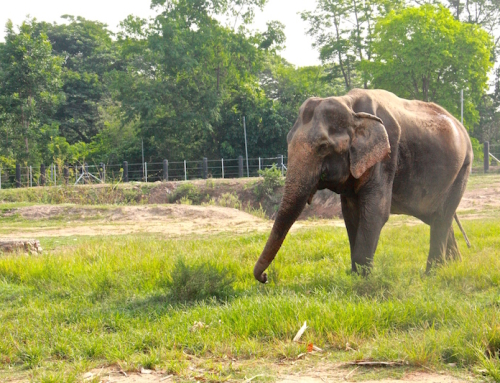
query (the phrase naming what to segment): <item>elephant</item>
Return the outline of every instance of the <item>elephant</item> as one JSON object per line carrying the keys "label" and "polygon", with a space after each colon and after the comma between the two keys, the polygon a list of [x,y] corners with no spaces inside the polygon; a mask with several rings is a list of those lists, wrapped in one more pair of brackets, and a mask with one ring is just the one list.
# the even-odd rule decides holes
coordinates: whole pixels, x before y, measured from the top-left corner
{"label": "elephant", "polygon": [[263,283],[267,282],[266,270],[274,259],[291,227],[318,190],[328,189],[340,195],[342,212],[349,239],[352,273],[370,273],[381,230],[392,213],[414,216],[430,226],[430,245],[426,268],[428,273],[434,265],[461,257],[452,227],[453,217],[459,223],[456,211],[465,190],[473,159],[473,150],[467,131],[459,121],[443,108],[434,103],[403,99],[385,90],[352,89],[345,96],[324,98],[309,98],[300,107],[298,119],[287,136],[288,152],[288,165],[283,197],[268,240],[254,268],[254,278]]}

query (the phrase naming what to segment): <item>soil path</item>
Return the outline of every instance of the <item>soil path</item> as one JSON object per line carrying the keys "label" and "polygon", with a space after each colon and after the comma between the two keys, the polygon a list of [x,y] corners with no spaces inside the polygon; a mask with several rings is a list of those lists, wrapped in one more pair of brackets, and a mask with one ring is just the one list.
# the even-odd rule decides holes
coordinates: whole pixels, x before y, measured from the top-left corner
{"label": "soil path", "polygon": [[[76,236],[121,235],[137,233],[151,233],[171,237],[196,234],[203,235],[224,232],[238,234],[257,232],[269,232],[272,226],[272,221],[262,219],[236,209],[211,206],[199,206],[172,204],[168,205],[114,206],[105,207],[66,205],[42,205],[17,208],[0,213],[0,237],[5,238],[32,237],[61,237]],[[473,184],[465,194],[458,210],[461,220],[498,217],[500,210],[500,177],[495,177],[487,183]],[[292,230],[315,226],[343,226],[343,220],[334,218],[325,220],[311,220],[297,221],[292,228]],[[422,223],[416,219],[405,217],[392,221],[394,225],[408,224],[410,225]],[[17,220],[2,220],[2,218],[13,218],[22,217],[24,222]]]}
{"label": "soil path", "polygon": [[[4,238],[33,237],[56,237],[110,235],[122,235],[136,233],[153,233],[171,237],[196,234],[215,234],[223,232],[238,234],[256,232],[268,232],[272,226],[272,221],[262,219],[236,209],[210,206],[174,205],[113,207],[107,208],[86,207],[70,205],[40,205],[13,209],[3,213],[2,217],[7,218],[16,216],[25,219],[22,221],[4,222],[0,228],[0,237]],[[294,226],[294,230],[324,224],[335,226],[343,226],[343,222],[338,220],[328,221],[299,221]]]}

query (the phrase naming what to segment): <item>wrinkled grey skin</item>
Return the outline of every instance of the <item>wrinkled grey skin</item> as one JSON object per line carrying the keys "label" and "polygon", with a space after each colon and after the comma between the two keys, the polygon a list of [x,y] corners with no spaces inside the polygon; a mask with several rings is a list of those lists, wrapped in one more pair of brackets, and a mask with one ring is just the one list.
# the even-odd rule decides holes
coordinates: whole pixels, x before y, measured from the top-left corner
{"label": "wrinkled grey skin", "polygon": [[341,195],[342,210],[349,238],[353,272],[366,272],[371,267],[381,230],[391,213],[411,215],[430,225],[430,247],[426,270],[446,259],[461,258],[452,229],[452,221],[465,189],[473,159],[472,147],[466,130],[451,114],[436,104],[401,99],[391,93],[381,90],[367,90],[355,89],[342,97],[310,98],[301,106],[298,119],[288,135],[288,167],[284,195],[269,239],[254,269],[254,277],[264,284],[268,280],[265,271],[276,255],[291,226],[317,191],[326,188]]}

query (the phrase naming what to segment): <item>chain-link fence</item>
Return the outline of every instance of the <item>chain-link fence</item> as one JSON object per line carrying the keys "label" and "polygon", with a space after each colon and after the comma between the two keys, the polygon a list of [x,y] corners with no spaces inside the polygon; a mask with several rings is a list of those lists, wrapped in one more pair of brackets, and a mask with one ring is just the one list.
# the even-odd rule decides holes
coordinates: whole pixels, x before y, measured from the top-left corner
{"label": "chain-link fence", "polygon": [[252,177],[258,176],[260,170],[276,166],[285,174],[287,157],[281,155],[276,157],[264,157],[245,159],[241,156],[236,159],[227,159],[192,161],[173,161],[134,163],[129,163],[125,161],[121,164],[96,164],[60,165],[52,164],[47,166],[43,165],[38,167],[28,166],[4,166],[0,168],[0,188],[47,186],[110,183],[137,181],[138,182],[179,181],[209,178],[227,178]]}

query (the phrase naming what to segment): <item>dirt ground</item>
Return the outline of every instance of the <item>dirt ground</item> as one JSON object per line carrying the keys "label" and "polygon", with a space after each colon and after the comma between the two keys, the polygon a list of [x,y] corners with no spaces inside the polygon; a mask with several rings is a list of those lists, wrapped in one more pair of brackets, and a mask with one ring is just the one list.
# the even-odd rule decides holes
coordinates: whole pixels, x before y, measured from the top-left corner
{"label": "dirt ground", "polygon": [[[173,204],[153,206],[149,205],[102,208],[77,206],[39,205],[12,209],[3,213],[2,217],[8,218],[15,215],[33,223],[21,226],[17,223],[4,222],[0,228],[0,237],[8,239],[24,237],[58,237],[81,236],[116,235],[147,233],[159,234],[168,237],[177,237],[185,235],[193,235],[216,234],[221,232],[238,234],[269,231],[272,226],[272,221],[259,218],[236,209],[211,206],[206,207],[188,205]],[[299,221],[294,225],[293,230],[320,225],[343,226],[343,222],[338,220],[320,221]]]}
{"label": "dirt ground", "polygon": [[[355,381],[359,380],[364,371],[360,371],[359,367],[353,366],[346,368],[345,366],[333,363],[329,364],[322,363],[313,367],[305,367],[299,372],[292,372],[290,366],[275,365],[269,370],[274,372],[270,374],[262,373],[246,377],[238,380],[247,383],[257,380],[259,378],[267,380],[271,379],[278,383],[315,383]],[[126,373],[117,369],[96,369],[83,375],[83,381],[98,381],[104,383],[147,383],[174,382],[174,376],[161,371],[142,370],[141,372],[133,373]],[[401,379],[385,378],[376,380],[362,379],[361,381],[365,383],[463,383],[467,381],[443,373],[416,371],[403,373]],[[193,368],[193,376],[186,381],[203,381],[204,379],[200,377],[197,379],[195,370]],[[228,381],[237,381],[229,378]]]}
{"label": "dirt ground", "polygon": [[[0,219],[16,216],[24,218],[32,224],[21,224],[15,221],[5,220],[0,228],[0,237],[6,238],[33,237],[57,237],[111,235],[121,235],[139,233],[149,233],[158,234],[168,237],[177,237],[185,235],[196,235],[215,234],[223,232],[238,234],[256,232],[268,232],[272,226],[272,221],[263,219],[236,209],[211,206],[199,206],[172,204],[168,205],[147,205],[115,207],[101,207],[66,205],[42,205],[17,208],[1,213]],[[471,188],[466,192],[458,209],[461,220],[484,218],[494,218],[500,207],[500,179],[495,177],[495,181],[489,184]],[[324,192],[313,203],[309,209],[319,212],[340,211],[340,206],[333,206],[335,202],[334,194]],[[296,230],[306,227],[325,225],[336,226],[343,226],[342,219],[312,219],[297,221],[291,229]],[[419,224],[418,220],[407,219],[407,224]]]}

